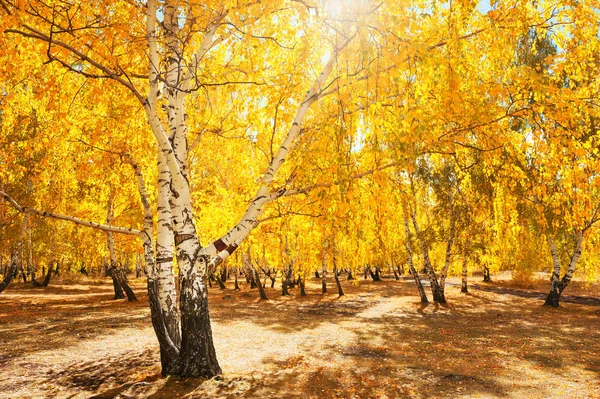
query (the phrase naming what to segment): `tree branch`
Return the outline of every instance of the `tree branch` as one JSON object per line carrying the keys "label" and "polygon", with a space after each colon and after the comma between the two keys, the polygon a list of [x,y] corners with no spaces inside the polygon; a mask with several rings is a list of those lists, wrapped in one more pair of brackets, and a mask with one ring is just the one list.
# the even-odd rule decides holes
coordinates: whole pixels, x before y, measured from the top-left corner
{"label": "tree branch", "polygon": [[122,234],[140,236],[141,231],[131,228],[119,227],[87,221],[85,220],[70,216],[41,211],[31,208],[21,206],[11,197],[6,193],[0,190],[0,197],[4,198],[9,204],[19,212],[37,215],[43,217],[48,217],[56,219],[69,221],[76,224],[101,230],[106,232],[110,232]]}

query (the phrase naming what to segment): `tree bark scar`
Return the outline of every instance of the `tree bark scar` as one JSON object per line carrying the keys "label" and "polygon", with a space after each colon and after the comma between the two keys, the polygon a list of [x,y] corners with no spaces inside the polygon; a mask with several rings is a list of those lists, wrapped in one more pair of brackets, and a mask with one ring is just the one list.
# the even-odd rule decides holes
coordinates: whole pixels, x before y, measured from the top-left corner
{"label": "tree bark scar", "polygon": [[238,245],[237,244],[233,244],[227,247],[227,252],[231,255],[238,247]]}
{"label": "tree bark scar", "polygon": [[221,240],[223,239],[219,239],[214,242],[215,249],[216,247],[217,252],[220,252],[226,249],[227,249],[228,246]]}
{"label": "tree bark scar", "polygon": [[158,258],[156,259],[156,263],[159,264],[170,262],[174,261],[173,260],[173,257],[166,257],[164,258]]}
{"label": "tree bark scar", "polygon": [[175,244],[178,245],[187,240],[195,238],[194,237],[194,235],[190,234],[179,234],[181,235],[175,234]]}

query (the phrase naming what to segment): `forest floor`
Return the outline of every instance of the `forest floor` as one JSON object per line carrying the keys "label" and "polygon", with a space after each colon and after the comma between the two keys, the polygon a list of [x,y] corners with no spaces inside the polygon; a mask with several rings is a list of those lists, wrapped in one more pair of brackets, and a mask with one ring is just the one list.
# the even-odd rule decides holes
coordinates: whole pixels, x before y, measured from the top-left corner
{"label": "forest floor", "polygon": [[339,298],[331,282],[328,295],[321,295],[317,279],[307,285],[309,296],[301,297],[296,289],[290,297],[282,297],[279,290],[266,288],[270,301],[259,301],[257,290],[210,290],[210,307],[215,343],[223,375],[212,380],[161,378],[157,342],[151,326],[144,281],[132,282],[140,302],[113,301],[110,280],[53,281],[44,289],[13,282],[0,296],[0,398],[137,398],[515,398],[592,399],[600,396],[600,285],[575,282],[567,288],[561,307],[556,309],[541,306],[549,281],[537,282],[532,289],[517,288],[505,281],[481,284],[479,276],[468,294],[460,294],[458,285],[447,286],[448,306],[420,306],[412,280],[360,281],[359,286],[344,281],[345,296]]}

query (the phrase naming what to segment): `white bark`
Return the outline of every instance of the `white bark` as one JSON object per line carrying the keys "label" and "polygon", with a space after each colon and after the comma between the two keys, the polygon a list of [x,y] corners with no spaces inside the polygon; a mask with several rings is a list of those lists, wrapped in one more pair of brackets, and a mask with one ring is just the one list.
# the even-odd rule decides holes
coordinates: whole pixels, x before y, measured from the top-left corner
{"label": "white bark", "polygon": [[552,286],[559,283],[561,268],[560,261],[555,244],[548,232],[546,235],[548,246],[549,246],[553,263],[553,271],[551,279]]}
{"label": "white bark", "polygon": [[445,263],[440,275],[440,287],[443,293],[445,287],[445,282],[447,275],[451,262],[452,249],[455,237],[455,218],[452,200],[452,196],[450,194],[450,221],[449,236],[446,249],[445,256]]}
{"label": "white bark", "polygon": [[[117,268],[117,261],[115,252],[114,247],[115,243],[114,238],[114,234],[111,232],[107,232],[107,246],[109,251],[109,255],[110,263],[111,268]],[[107,224],[111,224],[114,217],[114,208],[113,195],[112,190],[109,194],[107,209]]]}
{"label": "white bark", "polygon": [[569,263],[569,266],[563,278],[563,283],[566,287],[565,281],[567,284],[571,280],[574,273],[576,269],[577,264],[582,254],[583,236],[583,232],[579,230],[576,233],[576,242],[575,249]]}
{"label": "white bark", "polygon": [[157,235],[156,242],[156,269],[159,298],[162,311],[166,314],[176,314],[176,298],[175,279],[173,262],[174,254],[173,248],[174,242],[172,227],[170,201],[170,185],[171,177],[169,169],[166,164],[166,160],[162,152],[158,150],[158,167],[159,171],[157,207],[158,213]]}

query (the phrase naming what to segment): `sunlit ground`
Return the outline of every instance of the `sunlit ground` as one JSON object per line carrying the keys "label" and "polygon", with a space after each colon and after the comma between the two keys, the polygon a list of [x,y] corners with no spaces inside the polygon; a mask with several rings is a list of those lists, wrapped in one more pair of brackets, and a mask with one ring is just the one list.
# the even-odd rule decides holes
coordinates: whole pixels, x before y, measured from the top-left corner
{"label": "sunlit ground", "polygon": [[572,295],[559,309],[544,308],[535,293],[547,290],[545,284],[533,290],[515,289],[504,284],[485,285],[477,280],[471,295],[460,294],[457,285],[447,287],[450,307],[420,306],[413,283],[409,279],[398,281],[389,279],[378,283],[361,281],[359,287],[343,281],[347,296],[338,299],[333,284],[325,297],[316,282],[308,284],[309,296],[302,299],[295,290],[292,297],[281,297],[279,290],[266,288],[270,301],[259,301],[257,292],[244,287],[241,291],[211,289],[211,312],[217,352],[224,372],[222,378],[207,381],[159,378],[158,346],[150,322],[143,281],[136,281],[134,285],[141,301],[136,304],[110,300],[112,285],[80,282],[35,289],[15,284],[0,295],[0,398],[284,398],[600,398],[600,304],[598,286],[568,288],[564,295]]}

